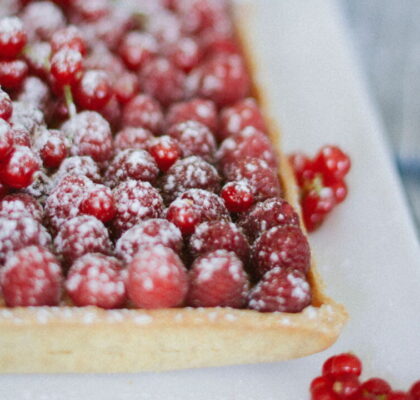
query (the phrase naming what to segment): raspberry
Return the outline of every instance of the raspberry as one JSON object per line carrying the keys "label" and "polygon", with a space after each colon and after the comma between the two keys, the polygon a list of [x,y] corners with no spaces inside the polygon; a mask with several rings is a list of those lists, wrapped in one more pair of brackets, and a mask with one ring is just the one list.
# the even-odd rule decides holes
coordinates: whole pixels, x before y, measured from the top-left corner
{"label": "raspberry", "polygon": [[104,107],[97,111],[108,121],[113,131],[114,130],[119,130],[121,123],[122,112],[122,108],[117,99],[115,95],[112,95],[109,100]]}
{"label": "raspberry", "polygon": [[32,140],[31,136],[28,131],[22,128],[13,128],[13,142],[15,146],[22,146],[30,148],[32,147]]}
{"label": "raspberry", "polygon": [[37,151],[43,162],[43,165],[47,168],[55,168],[59,167],[68,154],[68,145],[67,141],[62,132],[56,130],[40,129],[37,133],[35,140],[34,147]]}
{"label": "raspberry", "polygon": [[189,83],[192,87],[192,91],[198,96],[210,99],[216,103],[220,107],[226,106],[235,103],[248,95],[250,90],[250,81],[244,64],[242,59],[239,55],[226,53],[212,58],[199,68],[192,71],[189,79]]}
{"label": "raspberry", "polygon": [[101,185],[95,185],[89,188],[83,200],[80,204],[80,212],[84,214],[91,215],[99,220],[104,223],[109,222],[115,215],[115,204],[111,189],[105,186]]}
{"label": "raspberry", "polygon": [[39,38],[43,40],[50,40],[53,34],[61,28],[65,26],[65,18],[60,8],[54,4],[48,1],[40,1],[38,2],[32,2],[25,7],[22,14],[22,18],[23,24],[28,35],[31,40],[34,39]]}
{"label": "raspberry", "polygon": [[66,175],[56,185],[47,198],[45,204],[45,214],[52,230],[54,232],[58,230],[64,222],[66,220],[75,217],[79,215],[79,207],[87,189],[93,185],[92,181],[85,176]]}
{"label": "raspberry", "polygon": [[297,270],[293,270],[276,267],[266,273],[261,280],[251,291],[249,297],[249,307],[260,312],[279,312],[296,313],[301,311],[311,303],[311,292],[310,287],[303,273]]}
{"label": "raspberry", "polygon": [[51,54],[51,47],[50,43],[46,42],[34,42],[27,46],[24,53],[24,57],[29,67],[30,72],[39,77],[46,80],[49,76],[49,62]]}
{"label": "raspberry", "polygon": [[4,159],[12,152],[14,143],[13,132],[9,124],[5,121],[1,119],[0,120],[0,160]]}
{"label": "raspberry", "polygon": [[225,250],[235,253],[245,264],[248,260],[249,252],[249,245],[247,239],[240,228],[239,228],[233,223],[225,221],[215,221],[211,222],[205,222],[201,224],[196,228],[194,233],[189,240],[189,250],[192,257],[196,258],[209,252],[217,250]]}
{"label": "raspberry", "polygon": [[10,122],[14,130],[24,130],[30,134],[34,134],[36,129],[40,126],[44,124],[44,116],[42,112],[31,104],[22,102],[15,101],[13,104],[13,113]]}
{"label": "raspberry", "polygon": [[131,180],[119,184],[113,191],[114,198],[116,206],[116,215],[113,221],[113,226],[117,236],[143,220],[153,218],[160,218],[163,213],[163,201],[158,191],[147,182],[135,181]]}
{"label": "raspberry", "polygon": [[82,54],[74,49],[64,47],[57,52],[52,55],[51,60],[51,69],[50,71],[57,84],[61,87],[74,84],[81,78],[83,66],[82,63]]}
{"label": "raspberry", "polygon": [[361,375],[362,369],[362,364],[359,358],[353,354],[347,353],[336,355],[326,360],[323,365],[322,372],[323,376],[325,376],[334,379],[344,375],[352,375],[358,377]]}
{"label": "raspberry", "polygon": [[200,63],[202,56],[201,48],[196,40],[192,38],[188,37],[183,37],[178,40],[173,44],[170,45],[167,54],[168,58],[176,67],[185,72],[188,73]]}
{"label": "raspberry", "polygon": [[129,149],[147,149],[149,141],[153,138],[153,134],[148,130],[140,127],[139,128],[127,127],[117,133],[114,139],[114,148],[118,151]]}
{"label": "raspberry", "polygon": [[249,185],[256,201],[262,201],[269,198],[276,197],[281,197],[282,191],[276,171],[269,167],[265,161],[257,158],[247,157],[229,166],[229,169],[225,170],[226,178],[230,181],[243,181]]}
{"label": "raspberry", "polygon": [[220,181],[221,179],[214,167],[199,157],[193,156],[177,161],[167,172],[162,178],[161,185],[166,202],[169,202],[175,199],[175,198],[189,189],[202,189],[213,192],[218,192],[220,188]]}
{"label": "raspberry", "polygon": [[139,80],[136,74],[127,72],[125,72],[117,76],[113,84],[113,90],[115,94],[118,101],[122,104],[126,103],[135,97],[135,96],[140,90],[140,85]]}
{"label": "raspberry", "polygon": [[[360,388],[363,398],[370,399],[376,399],[380,396],[387,395],[391,392],[392,388],[386,381],[380,378],[370,378],[370,379],[361,384]],[[418,399],[413,399],[416,400]]]}
{"label": "raspberry", "polygon": [[17,89],[21,87],[28,73],[28,67],[26,63],[21,60],[16,60],[8,61],[2,60],[4,61],[0,61],[0,86],[7,89]]}
{"label": "raspberry", "polygon": [[266,126],[261,112],[254,98],[247,98],[240,101],[232,106],[222,110],[220,118],[220,129],[218,132],[218,139],[221,140],[228,138],[226,137],[237,135],[246,127],[250,126],[261,132],[266,132]]}
{"label": "raspberry", "polygon": [[136,127],[141,127],[149,130],[154,133],[158,133],[162,126],[163,120],[163,115],[159,103],[157,102],[151,97],[145,94],[141,94],[136,96],[125,105],[123,109],[122,120],[122,125],[125,127],[129,126]]}
{"label": "raspberry", "polygon": [[54,255],[43,247],[35,246],[29,246],[21,249],[8,258],[7,262],[1,273],[1,283],[2,291],[6,305],[10,307],[27,306],[53,306],[58,305],[61,294],[62,275],[60,265]]}
{"label": "raspberry", "polygon": [[182,100],[185,95],[184,84],[185,86],[185,75],[181,70],[174,66],[171,62],[164,58],[157,58],[150,61],[143,69],[141,75],[141,83],[144,91],[159,101],[163,106],[167,106],[174,102]]}
{"label": "raspberry", "polygon": [[65,134],[73,140],[73,145],[71,151],[73,155],[88,156],[92,157],[94,161],[101,162],[109,160],[112,156],[112,135],[109,123],[98,113],[90,111],[85,111],[76,115],[63,125],[62,128]]}
{"label": "raspberry", "polygon": [[157,55],[159,48],[158,44],[155,38],[148,33],[144,33],[135,31],[131,31],[123,39],[119,47],[119,53],[126,66],[130,69],[136,71],[145,66],[151,59]]}
{"label": "raspberry", "polygon": [[107,73],[99,70],[90,70],[85,72],[80,80],[74,88],[74,97],[78,106],[84,109],[97,111],[103,109],[110,99],[112,94],[112,90]]}
{"label": "raspberry", "polygon": [[168,135],[178,140],[182,152],[184,157],[193,156],[198,156],[210,163],[215,162],[216,143],[213,135],[206,126],[196,121],[186,121],[173,126],[168,131]]}
{"label": "raspberry", "polygon": [[230,182],[225,185],[222,189],[220,195],[223,199],[229,211],[233,213],[245,212],[251,207],[254,201],[253,190],[249,184],[244,181],[237,182]]}
{"label": "raspberry", "polygon": [[333,208],[336,204],[335,194],[331,188],[323,187],[324,188],[310,190],[309,192],[305,193],[301,201],[303,219],[306,227],[309,232],[316,230],[322,223],[327,215]]}
{"label": "raspberry", "polygon": [[56,53],[63,48],[69,48],[74,50],[84,55],[86,54],[87,50],[87,46],[84,38],[83,33],[78,27],[71,25],[65,27],[54,32],[51,39],[51,44],[52,52]]}
{"label": "raspberry", "polygon": [[177,226],[183,235],[189,235],[193,233],[196,227],[200,222],[200,213],[198,209],[191,200],[175,199],[170,205],[167,210],[166,218],[176,226]]}
{"label": "raspberry", "polygon": [[230,164],[239,162],[247,157],[261,159],[259,160],[264,161],[273,169],[277,169],[277,159],[273,145],[268,138],[263,132],[259,131],[252,127],[247,127],[238,134],[223,141],[218,152],[218,159],[224,171],[228,169]]}
{"label": "raspberry", "polygon": [[128,274],[127,289],[129,297],[137,307],[149,309],[176,307],[181,306],[184,302],[188,289],[188,275],[185,267],[180,259],[172,249],[160,245],[144,246],[141,252],[128,264]]}
{"label": "raspberry", "polygon": [[218,120],[217,109],[214,103],[210,100],[196,98],[188,101],[175,103],[170,106],[167,113],[165,123],[167,128],[170,128],[174,125],[188,121],[196,121],[208,127],[209,130],[216,133],[218,128]]}
{"label": "raspberry", "polygon": [[153,139],[149,141],[148,148],[149,152],[155,160],[158,166],[161,171],[165,172],[180,158],[181,154],[181,150],[178,141],[174,139],[169,136],[164,135]]}
{"label": "raspberry", "polygon": [[309,270],[310,264],[310,249],[307,239],[298,226],[287,225],[285,226],[277,226],[270,229],[263,233],[259,237],[254,243],[252,250],[253,254],[253,258],[257,267],[258,273],[262,276],[265,272],[277,267],[284,269],[291,268],[298,270],[305,273]]}
{"label": "raspberry", "polygon": [[51,105],[51,95],[50,90],[48,86],[45,82],[38,78],[33,76],[28,76],[24,81],[20,92],[17,98],[18,101],[25,104],[30,104],[34,107],[40,110],[44,113],[48,115],[52,112],[48,109]]}
{"label": "raspberry", "polygon": [[105,180],[109,186],[113,187],[119,183],[131,179],[145,181],[153,183],[157,178],[159,171],[158,167],[153,157],[145,150],[128,149],[119,152],[110,164],[105,175]]}
{"label": "raspberry", "polygon": [[88,178],[94,182],[100,183],[102,179],[100,174],[100,170],[98,166],[92,158],[88,156],[73,156],[65,159],[61,164],[58,170],[54,176],[55,183],[58,183],[64,176],[69,175],[73,175],[84,176]]}
{"label": "raspberry", "polygon": [[44,205],[45,201],[51,190],[52,186],[52,181],[50,177],[40,170],[34,174],[33,183],[29,186],[24,189],[23,192],[28,194],[38,200],[40,204]]}
{"label": "raspberry", "polygon": [[218,250],[209,253],[195,260],[191,267],[190,276],[190,290],[188,294],[188,304],[197,307],[226,307],[241,308],[245,306],[249,286],[249,282],[241,261],[234,253],[223,250]]}
{"label": "raspberry", "polygon": [[256,204],[246,213],[241,215],[238,221],[238,225],[242,227],[252,242],[259,236],[266,231],[274,227],[279,226],[293,225],[294,226],[299,227],[299,217],[291,205],[283,199],[276,198],[272,198]]}
{"label": "raspberry", "polygon": [[4,91],[0,89],[0,119],[2,119],[6,121],[11,117],[13,111],[13,107],[12,102],[8,94]]}
{"label": "raspberry", "polygon": [[40,167],[40,162],[32,150],[27,147],[21,146],[16,146],[10,155],[0,163],[0,179],[2,183],[16,189],[24,188],[28,186],[32,183],[34,174]]}
{"label": "raspberry", "polygon": [[351,164],[350,158],[339,148],[336,146],[327,145],[322,148],[321,149],[318,154],[314,161],[314,169],[319,172],[323,175],[324,181],[327,185],[334,182],[341,181],[348,172],[350,170]]}
{"label": "raspberry", "polygon": [[216,55],[226,53],[229,54],[240,54],[240,49],[234,38],[231,34],[224,32],[218,32],[210,31],[203,34],[202,40],[203,52],[209,57],[218,56]]}
{"label": "raspberry", "polygon": [[95,252],[106,254],[110,254],[112,245],[109,239],[107,230],[101,221],[92,216],[87,215],[83,215],[69,219],[62,224],[54,241],[54,245],[56,250],[63,258],[66,265],[71,265],[77,259],[83,255],[88,253]]}
{"label": "raspberry", "polygon": [[37,245],[45,247],[50,246],[51,242],[51,237],[45,228],[37,221],[32,218],[25,215],[18,216],[0,216],[0,265],[3,265],[8,255],[24,247],[32,245]]}
{"label": "raspberry", "polygon": [[4,17],[0,19],[0,54],[1,58],[5,58],[12,59],[16,58],[25,46],[27,39],[26,34],[24,30],[22,22],[19,18],[15,17]]}
{"label": "raspberry", "polygon": [[412,398],[412,400],[419,400],[420,398],[420,380],[415,382],[414,383],[411,387],[409,392]]}
{"label": "raspberry", "polygon": [[101,45],[102,46],[95,46],[87,57],[84,61],[84,65],[86,69],[101,70],[106,72],[115,78],[126,72],[125,66],[118,56],[117,56],[110,51],[105,46]]}
{"label": "raspberry", "polygon": [[73,0],[71,3],[73,10],[81,19],[89,21],[94,21],[106,16],[110,13],[110,9],[106,0],[89,0],[88,2],[81,0]]}
{"label": "raspberry", "polygon": [[178,17],[174,13],[161,11],[157,13],[151,13],[148,18],[147,24],[147,28],[148,32],[152,34],[161,44],[166,45],[173,45],[178,41],[181,36],[181,24]]}
{"label": "raspberry", "polygon": [[42,223],[43,215],[43,208],[35,198],[28,194],[24,193],[14,193],[6,196],[1,199],[0,204],[0,215],[7,217],[13,217],[18,218],[22,216],[30,217],[39,222]]}
{"label": "raspberry", "polygon": [[123,233],[116,243],[115,251],[116,255],[126,263],[129,263],[138,252],[141,247],[145,245],[160,245],[171,248],[173,250],[179,255],[183,246],[183,241],[181,233],[175,225],[164,219],[158,219],[156,218],[143,221]]}
{"label": "raspberry", "polygon": [[96,253],[89,253],[77,259],[70,269],[65,283],[65,287],[71,299],[76,306],[88,306],[90,305],[108,309],[120,307],[124,304],[126,297],[126,292],[121,270],[121,263],[115,258]]}

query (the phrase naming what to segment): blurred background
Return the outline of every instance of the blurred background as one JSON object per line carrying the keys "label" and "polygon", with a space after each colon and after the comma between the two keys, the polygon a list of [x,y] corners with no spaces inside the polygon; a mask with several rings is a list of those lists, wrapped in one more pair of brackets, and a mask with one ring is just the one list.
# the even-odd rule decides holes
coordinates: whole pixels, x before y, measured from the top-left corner
{"label": "blurred background", "polygon": [[420,235],[420,23],[420,0],[339,0],[350,29],[366,77],[371,90],[371,94],[384,123],[404,185],[417,226],[417,231]]}

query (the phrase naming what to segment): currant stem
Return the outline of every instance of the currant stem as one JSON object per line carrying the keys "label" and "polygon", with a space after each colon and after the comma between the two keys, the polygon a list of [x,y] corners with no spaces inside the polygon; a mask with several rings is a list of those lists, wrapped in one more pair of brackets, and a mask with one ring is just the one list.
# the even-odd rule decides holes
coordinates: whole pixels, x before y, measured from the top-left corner
{"label": "currant stem", "polygon": [[64,91],[64,95],[66,104],[70,117],[74,117],[76,114],[76,108],[73,99],[73,97],[70,85],[65,85],[63,89]]}

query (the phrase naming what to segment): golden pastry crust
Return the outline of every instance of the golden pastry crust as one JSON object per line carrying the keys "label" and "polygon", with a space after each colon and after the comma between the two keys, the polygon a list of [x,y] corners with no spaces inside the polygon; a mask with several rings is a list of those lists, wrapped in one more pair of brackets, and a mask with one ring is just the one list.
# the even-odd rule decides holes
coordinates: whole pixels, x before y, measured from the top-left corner
{"label": "golden pastry crust", "polygon": [[[28,308],[0,308],[0,373],[40,373],[65,372],[78,373],[95,372],[99,373],[118,372],[159,371],[176,369],[278,361],[301,357],[324,350],[335,342],[347,318],[345,308],[325,296],[322,283],[313,264],[308,277],[314,294],[312,305],[299,314],[277,313],[261,313],[251,310],[237,310],[225,308],[194,309],[190,308],[155,310],[104,310],[93,307],[78,308],[69,306]],[[268,117],[269,105],[258,80],[259,71],[251,56],[252,42],[245,23],[250,11],[245,5],[236,5],[233,10],[239,38],[254,79],[254,94]],[[299,211],[299,207],[296,183],[286,157],[279,151],[280,167],[279,176],[282,182],[287,200]],[[271,138],[279,150],[280,135],[274,121],[267,117]]]}

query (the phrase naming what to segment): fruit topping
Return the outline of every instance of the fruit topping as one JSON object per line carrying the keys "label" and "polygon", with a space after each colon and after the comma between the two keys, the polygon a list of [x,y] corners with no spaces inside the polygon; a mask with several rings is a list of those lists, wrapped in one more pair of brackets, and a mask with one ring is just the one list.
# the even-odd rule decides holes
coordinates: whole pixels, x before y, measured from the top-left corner
{"label": "fruit topping", "polygon": [[221,190],[220,195],[223,199],[228,210],[233,213],[238,213],[247,211],[251,207],[254,202],[254,191],[252,187],[245,181],[238,181],[236,182],[230,182],[225,185]]}
{"label": "fruit topping", "polygon": [[181,156],[181,150],[179,142],[169,136],[165,135],[155,138],[151,139],[148,144],[148,150],[149,152],[155,160],[159,168],[162,172],[166,172]]}
{"label": "fruit topping", "polygon": [[16,217],[25,216],[30,217],[39,222],[42,223],[43,215],[43,208],[35,198],[28,194],[24,193],[14,193],[6,196],[1,199],[0,204],[0,215],[7,217]]}
{"label": "fruit topping", "polygon": [[129,149],[147,149],[149,141],[153,138],[153,134],[148,130],[140,127],[136,128],[132,127],[126,127],[117,133],[114,138],[114,147],[116,151],[119,151]]}

